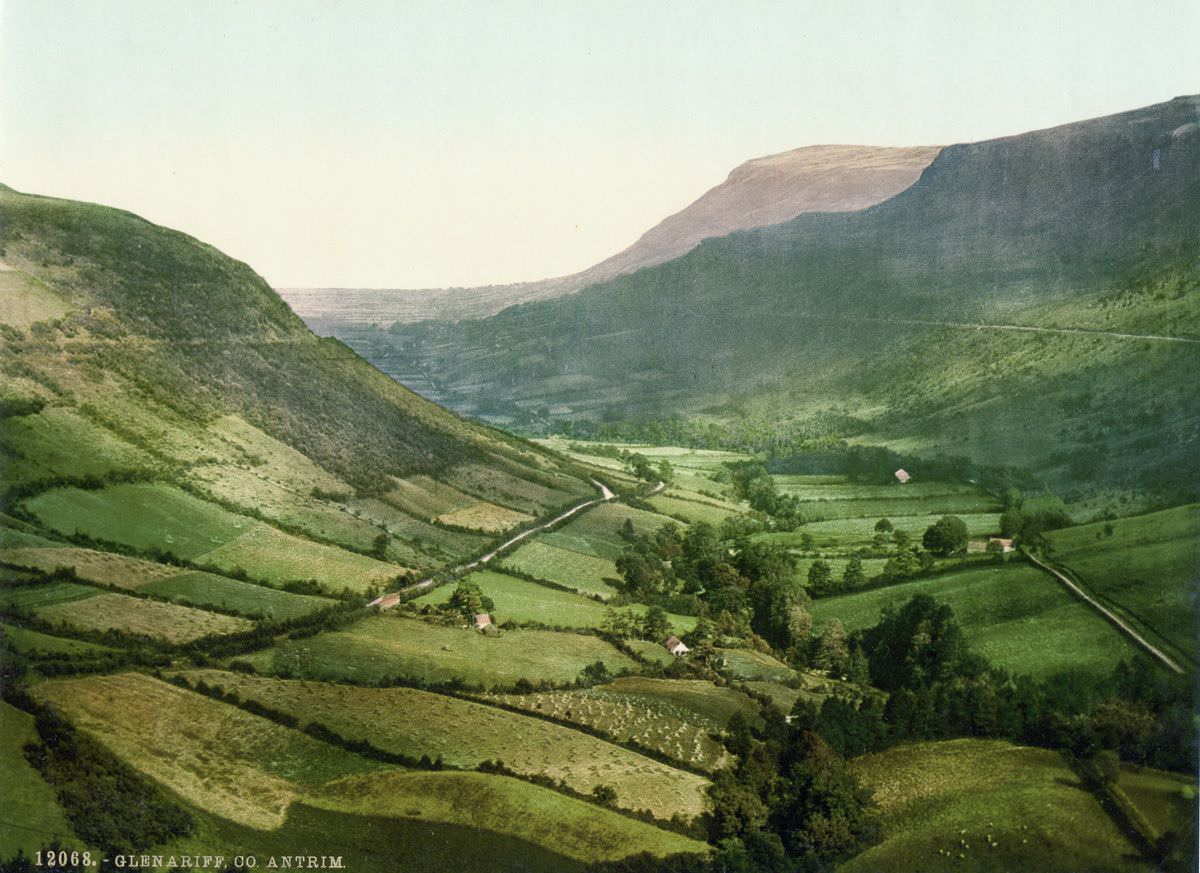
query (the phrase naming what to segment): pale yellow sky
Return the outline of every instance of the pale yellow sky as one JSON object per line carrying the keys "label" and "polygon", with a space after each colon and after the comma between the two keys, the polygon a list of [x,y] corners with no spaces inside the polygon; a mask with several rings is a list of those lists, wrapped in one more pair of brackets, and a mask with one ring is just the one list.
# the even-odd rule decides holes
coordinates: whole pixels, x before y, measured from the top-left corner
{"label": "pale yellow sky", "polygon": [[745,159],[814,143],[927,144],[981,139],[1106,114],[1200,91],[1194,52],[1200,41],[1200,2],[1144,2],[920,2],[805,3],[765,0],[635,2],[275,0],[0,0],[0,180],[20,190],[104,202],[186,231],[249,263],[276,286],[423,287],[531,280],[578,271],[629,245],[646,229],[693,200]]}

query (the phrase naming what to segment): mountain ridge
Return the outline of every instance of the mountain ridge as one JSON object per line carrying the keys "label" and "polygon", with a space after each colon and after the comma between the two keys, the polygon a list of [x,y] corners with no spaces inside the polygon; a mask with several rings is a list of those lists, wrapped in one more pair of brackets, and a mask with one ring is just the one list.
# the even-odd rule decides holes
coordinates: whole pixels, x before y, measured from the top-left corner
{"label": "mountain ridge", "polygon": [[581,272],[562,277],[531,282],[470,288],[406,290],[386,289],[280,289],[280,293],[319,334],[329,332],[331,326],[343,322],[380,323],[407,322],[435,318],[441,320],[484,317],[512,305],[574,293],[588,286],[679,257],[709,237],[722,236],[740,229],[777,223],[810,211],[853,211],[878,203],[911,185],[941,147],[891,147],[817,144],[749,160],[731,170],[726,179],[677,212],[659,222],[628,247]]}

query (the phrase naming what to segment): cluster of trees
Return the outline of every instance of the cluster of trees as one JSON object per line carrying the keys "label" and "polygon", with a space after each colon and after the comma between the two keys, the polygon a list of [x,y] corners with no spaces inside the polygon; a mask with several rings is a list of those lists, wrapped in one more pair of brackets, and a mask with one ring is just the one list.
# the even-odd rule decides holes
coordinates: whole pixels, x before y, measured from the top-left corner
{"label": "cluster of trees", "polygon": [[1044,532],[1070,526],[1073,522],[1062,499],[1052,495],[1047,495],[1026,499],[1016,488],[1009,488],[1004,495],[1004,508],[1000,518],[1000,527],[1004,536],[1013,538],[1030,545],[1040,546],[1045,544]]}
{"label": "cluster of trees", "polygon": [[88,845],[98,847],[110,855],[146,849],[189,834],[193,825],[191,817],[186,811],[170,802],[154,784],[131,769],[93,740],[81,734],[47,707],[36,714],[35,724],[40,742],[27,744],[25,750],[26,759],[54,788],[74,833]]}
{"label": "cluster of trees", "polygon": [[804,609],[808,596],[795,582],[795,559],[779,545],[753,542],[738,533],[735,525],[716,528],[706,523],[695,523],[684,533],[671,523],[650,534],[625,533],[630,543],[615,563],[623,578],[622,593],[626,598],[709,619],[689,636],[698,642],[722,629],[744,637],[754,633],[782,652],[796,646],[807,646],[811,620]]}
{"label": "cluster of trees", "polygon": [[727,749],[738,758],[735,767],[716,773],[710,793],[713,809],[710,821],[710,841],[719,847],[711,862],[713,870],[770,871],[793,873],[831,869],[836,863],[856,853],[873,839],[878,829],[869,811],[869,798],[838,753],[815,731],[813,722],[793,719],[790,725],[774,707],[765,704],[755,725],[738,713],[731,718],[724,738]]}
{"label": "cluster of trees", "polygon": [[456,612],[468,621],[472,620],[475,615],[491,613],[495,607],[493,599],[484,594],[478,585],[468,579],[460,579],[448,602],[448,608]]}

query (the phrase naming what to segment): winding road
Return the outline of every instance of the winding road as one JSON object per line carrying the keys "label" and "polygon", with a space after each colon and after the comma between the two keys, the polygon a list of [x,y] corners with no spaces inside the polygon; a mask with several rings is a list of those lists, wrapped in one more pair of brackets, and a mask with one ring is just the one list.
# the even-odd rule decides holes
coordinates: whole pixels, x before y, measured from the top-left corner
{"label": "winding road", "polygon": [[1181,674],[1186,671],[1172,659],[1148,641],[1131,627],[1121,618],[1098,602],[1063,573],[1040,560],[1030,552],[1023,550],[1027,558],[1034,564],[1052,574],[1074,594],[1098,611],[1116,627],[1172,671]]}
{"label": "winding road", "polygon": [[[452,568],[449,572],[453,574],[473,569],[489,562],[502,552],[521,540],[547,529],[580,512],[595,505],[612,501],[617,497],[609,488],[593,478],[590,482],[600,491],[600,497],[578,504],[546,522],[515,535],[475,561]],[[408,593],[429,588],[436,582],[433,576],[400,590],[384,594],[369,603],[368,606],[378,606],[381,610],[394,607],[400,603],[402,596]],[[660,482],[653,493],[657,493],[664,484]]]}

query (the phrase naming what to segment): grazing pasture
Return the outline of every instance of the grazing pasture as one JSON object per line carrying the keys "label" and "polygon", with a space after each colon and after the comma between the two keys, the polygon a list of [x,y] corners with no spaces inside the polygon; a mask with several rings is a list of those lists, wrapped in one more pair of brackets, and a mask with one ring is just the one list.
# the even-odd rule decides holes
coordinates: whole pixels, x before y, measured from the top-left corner
{"label": "grazing pasture", "polygon": [[37,414],[6,418],[0,436],[0,452],[18,458],[20,462],[4,464],[4,478],[6,485],[35,481],[52,477],[101,477],[115,472],[146,470],[152,466],[152,459],[143,451],[125,442],[71,410],[60,407],[47,407]]}
{"label": "grazing pasture", "polygon": [[549,544],[540,537],[528,542],[502,558],[502,566],[507,566],[524,573],[569,587],[584,594],[597,594],[607,598],[615,594],[617,590],[607,581],[621,578],[613,561]]}
{"label": "grazing pasture", "polygon": [[78,578],[106,586],[134,590],[155,581],[165,579],[180,573],[180,568],[96,550],[63,546],[43,548],[32,547],[20,548],[7,548],[0,552],[0,560],[8,564],[48,572],[63,568],[72,568]]}
{"label": "grazing pasture", "polygon": [[295,716],[304,724],[316,720],[346,738],[363,739],[386,751],[415,758],[425,755],[455,767],[474,768],[482,762],[500,760],[512,771],[527,775],[545,775],[587,795],[598,785],[608,785],[617,791],[617,804],[628,809],[648,809],[663,819],[677,812],[689,818],[703,811],[704,780],[605,741],[567,727],[479,703],[409,688],[365,688],[309,681],[272,679],[211,671],[191,671],[186,675]]}
{"label": "grazing pasture", "polygon": [[283,822],[287,809],[305,785],[317,785],[336,777],[378,769],[380,765],[255,715],[140,673],[55,680],[39,684],[31,690],[35,697],[53,706],[125,762],[207,812],[256,828],[278,828]]}
{"label": "grazing pasture", "polygon": [[1159,835],[1169,832],[1185,834],[1195,825],[1197,808],[1197,793],[1195,780],[1185,775],[1127,764],[1122,764],[1117,784],[1141,812]]}
{"label": "grazing pasture", "polygon": [[638,664],[598,637],[567,632],[526,630],[506,631],[491,637],[466,628],[444,626],[391,614],[371,616],[345,629],[298,640],[290,640],[245,657],[261,672],[371,684],[396,677],[431,683],[457,681],[485,687],[509,687],[523,677],[531,682],[568,683],[577,680],[585,667],[601,660],[610,673],[638,670]]}
{"label": "grazing pasture", "polygon": [[67,604],[97,596],[100,592],[95,587],[69,582],[53,582],[46,584],[28,585],[17,587],[0,587],[0,604],[22,610],[36,610],[60,604]]}
{"label": "grazing pasture", "polygon": [[972,648],[999,667],[1041,678],[1070,670],[1108,675],[1119,660],[1131,657],[1136,651],[1128,641],[1096,612],[1072,596],[1048,574],[1026,564],[1010,563],[954,572],[870,590],[816,600],[811,607],[816,631],[835,618],[851,631],[876,625],[884,607],[899,607],[917,594],[926,594],[951,607]]}
{"label": "grazing pasture", "polygon": [[1200,591],[1200,506],[1190,505],[1144,515],[1078,526],[1048,533],[1052,560],[1072,570],[1088,591],[1152,638],[1153,643],[1162,644],[1194,663],[1197,657],[1195,615]]}
{"label": "grazing pasture", "polygon": [[882,818],[883,840],[839,868],[844,873],[906,873],[918,870],[968,870],[989,871],[1033,870],[1055,873],[1084,870],[1100,873],[1153,870],[1153,866],[1140,860],[1133,847],[1056,751],[1016,746],[1002,741],[964,739],[903,746],[852,760],[850,765],[865,786],[872,790]]}

